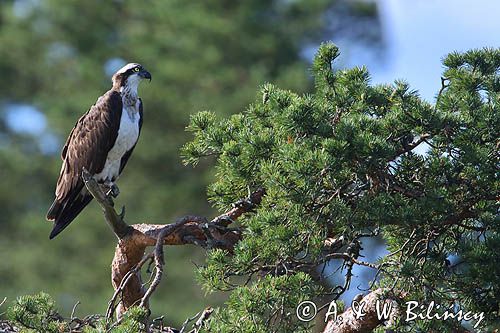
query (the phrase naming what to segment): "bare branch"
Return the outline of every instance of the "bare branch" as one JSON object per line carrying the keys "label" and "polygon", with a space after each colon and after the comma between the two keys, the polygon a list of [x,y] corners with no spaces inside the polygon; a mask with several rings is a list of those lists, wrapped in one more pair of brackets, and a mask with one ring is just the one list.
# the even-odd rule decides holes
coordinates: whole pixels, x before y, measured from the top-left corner
{"label": "bare branch", "polygon": [[72,322],[76,317],[75,316],[76,309],[80,303],[80,301],[77,301],[73,307],[71,314],[71,317],[70,318]]}
{"label": "bare branch", "polygon": [[179,333],[185,333],[186,328],[189,323],[197,318],[200,314],[200,312],[198,312],[195,316],[188,318],[184,321],[182,326],[179,331]]}
{"label": "bare branch", "polygon": [[374,269],[378,269],[379,267],[378,265],[371,263],[359,260],[355,258],[347,253],[332,253],[325,256],[325,260],[336,259],[342,259],[353,264],[369,267]]}
{"label": "bare branch", "polygon": [[203,326],[203,325],[208,319],[213,312],[214,311],[213,308],[209,307],[207,307],[202,313],[199,317],[197,321],[195,322],[194,327],[192,331],[189,332],[191,333],[198,333]]}
{"label": "bare branch", "polygon": [[[115,211],[111,198],[106,196],[95,180],[85,169],[82,174],[86,187],[102,208],[106,220],[118,239],[112,264],[112,283],[115,291],[108,305],[105,319],[109,320],[114,311],[119,319],[127,309],[136,304],[149,308],[148,301],[161,280],[163,269],[163,245],[176,245],[193,244],[205,247],[215,247],[225,249],[231,252],[236,244],[241,238],[241,230],[228,228],[228,226],[243,214],[251,211],[260,203],[265,193],[265,189],[258,189],[247,197],[249,198],[238,200],[229,211],[209,221],[204,217],[187,215],[170,225],[141,224],[127,225],[123,219],[124,209],[120,215]],[[155,275],[148,289],[144,290],[140,272],[145,262],[153,258],[155,263]],[[144,255],[147,246],[155,246],[154,253]]]}
{"label": "bare branch", "polygon": [[164,238],[182,226],[190,221],[190,219],[183,219],[175,223],[165,226],[158,236],[154,251],[155,271],[156,271],[154,279],[142,298],[140,304],[141,307],[148,307],[149,299],[152,294],[156,289],[160,282],[163,274],[164,258],[163,248]]}
{"label": "bare branch", "polygon": [[[0,307],[3,306],[7,299],[7,297],[3,297],[5,298],[0,302]],[[1,312],[0,315],[1,316],[5,313],[3,312]]]}
{"label": "bare branch", "polygon": [[227,212],[213,219],[211,222],[212,223],[227,227],[231,222],[239,218],[244,213],[252,211],[256,206],[260,204],[262,199],[266,192],[264,188],[259,188],[254,192],[250,194],[248,198],[240,200],[233,204],[233,208]]}
{"label": "bare branch", "polygon": [[450,80],[449,79],[444,77],[441,77],[441,87],[436,98],[436,102],[434,108],[434,110],[436,110],[439,103],[439,101],[445,89],[449,87],[449,84],[445,83]]}
{"label": "bare branch", "polygon": [[85,185],[88,190],[100,205],[103,211],[106,221],[111,228],[118,239],[121,239],[132,232],[132,229],[123,221],[124,209],[120,215],[116,213],[115,209],[113,207],[113,202],[110,197],[106,196],[96,181],[88,171],[84,169],[82,172],[82,176]]}
{"label": "bare branch", "polygon": [[431,134],[427,133],[423,133],[425,134],[421,134],[417,140],[407,145],[403,148],[397,151],[394,155],[390,160],[394,160],[395,159],[399,156],[405,153],[409,152],[414,149],[422,143],[426,141],[427,139],[431,138]]}

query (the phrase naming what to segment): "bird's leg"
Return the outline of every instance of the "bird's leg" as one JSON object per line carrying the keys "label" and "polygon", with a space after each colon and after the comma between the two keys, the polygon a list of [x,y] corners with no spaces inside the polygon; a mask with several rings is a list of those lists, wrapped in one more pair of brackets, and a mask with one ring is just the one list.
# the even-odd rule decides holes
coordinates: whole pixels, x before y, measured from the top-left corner
{"label": "bird's leg", "polygon": [[107,196],[111,196],[110,195],[114,198],[116,198],[119,194],[120,192],[118,187],[114,182],[106,180],[103,185],[109,190],[106,193]]}

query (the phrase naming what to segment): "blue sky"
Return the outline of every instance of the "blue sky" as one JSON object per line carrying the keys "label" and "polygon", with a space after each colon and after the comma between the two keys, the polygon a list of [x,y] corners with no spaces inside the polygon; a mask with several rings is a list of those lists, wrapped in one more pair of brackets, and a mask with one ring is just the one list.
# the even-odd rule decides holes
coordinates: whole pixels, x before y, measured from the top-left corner
{"label": "blue sky", "polygon": [[387,83],[399,78],[404,78],[411,84],[412,88],[420,91],[422,97],[432,102],[441,85],[440,77],[443,70],[441,59],[448,53],[452,51],[465,51],[472,48],[493,47],[500,47],[500,1],[494,0],[378,0],[384,33],[388,48],[385,61],[381,62],[366,63],[366,59],[360,58],[364,62],[359,63],[355,56],[351,63],[358,65],[366,64],[371,73],[373,83]]}

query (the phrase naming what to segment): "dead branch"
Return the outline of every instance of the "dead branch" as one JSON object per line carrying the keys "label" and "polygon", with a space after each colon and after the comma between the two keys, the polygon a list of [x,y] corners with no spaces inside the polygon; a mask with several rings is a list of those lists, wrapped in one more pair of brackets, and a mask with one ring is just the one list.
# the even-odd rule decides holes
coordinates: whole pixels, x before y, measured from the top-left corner
{"label": "dead branch", "polygon": [[210,307],[208,307],[203,310],[199,312],[194,316],[186,319],[183,324],[178,333],[185,333],[189,323],[196,319],[197,319],[195,323],[193,325],[193,329],[188,332],[191,333],[198,333],[201,328],[203,327],[204,323],[208,320],[212,313],[213,313],[214,309]]}
{"label": "dead branch", "polygon": [[157,240],[155,247],[154,253],[155,269],[156,271],[154,279],[142,298],[139,306],[148,307],[149,299],[152,294],[156,289],[160,282],[163,272],[164,261],[163,246],[163,241],[165,237],[169,234],[173,232],[186,223],[190,220],[186,219],[187,220],[182,220],[176,223],[171,225],[167,225],[160,233]]}
{"label": "dead branch", "polygon": [[[204,217],[196,216],[185,216],[174,223],[165,225],[147,224],[140,224],[128,225],[123,219],[125,213],[118,214],[114,209],[112,199],[103,192],[99,185],[85,169],[82,174],[86,187],[102,208],[106,221],[118,239],[112,264],[112,284],[115,291],[108,305],[106,317],[109,321],[114,311],[118,319],[133,305],[139,305],[149,310],[149,299],[162,279],[164,265],[163,252],[163,245],[176,245],[193,244],[209,248],[215,247],[232,251],[235,245],[241,238],[241,231],[231,229],[227,227],[243,214],[252,210],[260,203],[265,193],[265,189],[259,189],[250,194],[248,198],[240,200],[227,212],[209,221]],[[154,260],[154,278],[146,291],[143,285],[140,272],[142,267],[148,260]],[[145,251],[148,246],[155,246],[154,252],[145,255]]]}
{"label": "dead branch", "polygon": [[72,321],[76,318],[75,313],[76,313],[76,309],[80,303],[80,301],[77,301],[73,307],[70,318],[71,322]]}
{"label": "dead branch", "polygon": [[192,331],[189,332],[192,333],[198,333],[203,326],[205,322],[206,322],[213,312],[214,311],[211,307],[207,307],[198,318],[194,325],[194,327]]}
{"label": "dead branch", "polygon": [[355,264],[368,267],[375,269],[379,269],[379,265],[359,260],[356,258],[352,256],[347,253],[331,253],[327,255],[326,255],[324,259],[321,261],[328,261],[332,259],[344,259],[342,260],[352,263],[350,264]]}

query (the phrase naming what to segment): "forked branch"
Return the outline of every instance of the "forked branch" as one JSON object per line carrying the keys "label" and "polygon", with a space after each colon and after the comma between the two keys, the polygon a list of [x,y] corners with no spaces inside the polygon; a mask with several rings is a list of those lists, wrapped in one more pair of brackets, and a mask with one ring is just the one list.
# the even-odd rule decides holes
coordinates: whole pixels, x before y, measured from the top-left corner
{"label": "forked branch", "polygon": [[[164,269],[163,245],[174,245],[193,244],[205,247],[216,247],[232,251],[235,245],[241,238],[241,232],[237,230],[229,230],[228,226],[243,214],[252,210],[260,203],[265,193],[264,189],[259,189],[250,194],[248,198],[240,200],[227,212],[209,221],[204,217],[196,216],[185,216],[174,223],[165,225],[147,224],[127,225],[123,218],[125,213],[118,214],[114,209],[112,199],[104,193],[100,186],[90,174],[84,170],[82,174],[86,187],[102,208],[106,221],[118,239],[112,264],[112,282],[115,292],[109,304],[106,317],[110,320],[114,311],[119,319],[127,309],[134,305],[138,305],[149,309],[149,299],[161,281]],[[154,264],[154,275],[148,289],[144,289],[141,277],[141,269],[145,263],[152,260]],[[153,252],[145,254],[147,246],[156,246]]]}

